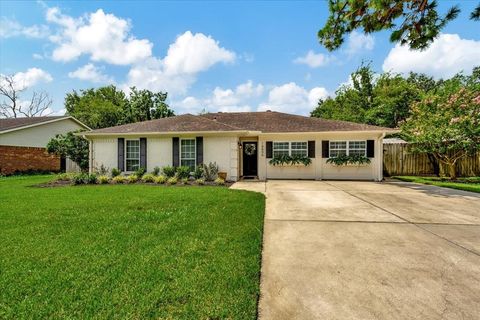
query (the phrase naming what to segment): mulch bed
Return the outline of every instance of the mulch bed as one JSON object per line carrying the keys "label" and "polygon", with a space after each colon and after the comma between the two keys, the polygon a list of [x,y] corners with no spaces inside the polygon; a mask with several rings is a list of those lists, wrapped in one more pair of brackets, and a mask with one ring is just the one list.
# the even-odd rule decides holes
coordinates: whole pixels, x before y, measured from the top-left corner
{"label": "mulch bed", "polygon": [[[207,181],[202,185],[197,184],[193,181],[189,181],[186,185],[180,182],[174,185],[170,185],[166,183],[164,184],[160,184],[149,182],[143,182],[139,181],[134,183],[112,183],[110,182],[106,184],[80,184],[77,186],[94,185],[141,185],[160,186],[169,187],[173,186],[180,187],[186,187],[193,186],[198,187],[207,186],[230,187],[235,182],[226,181],[224,185],[218,185],[211,181]],[[43,183],[31,186],[33,187],[46,188],[55,187],[76,186],[71,181],[59,180],[50,181],[45,183]]]}

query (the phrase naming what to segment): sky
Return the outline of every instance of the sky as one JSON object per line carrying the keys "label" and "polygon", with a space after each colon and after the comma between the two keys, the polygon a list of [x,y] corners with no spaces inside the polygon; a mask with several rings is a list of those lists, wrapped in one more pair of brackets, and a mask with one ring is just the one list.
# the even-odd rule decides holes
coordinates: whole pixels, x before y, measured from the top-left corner
{"label": "sky", "polygon": [[349,75],[358,68],[363,61],[370,62],[376,72],[390,71],[398,73],[423,72],[436,78],[449,77],[458,72],[469,73],[475,65],[480,65],[480,23],[467,18],[479,1],[439,1],[439,11],[444,14],[452,5],[459,4],[462,11],[457,19],[449,23],[432,45],[426,51],[412,51],[389,42],[389,32],[383,32],[366,35],[360,32],[352,32],[339,50],[330,53],[317,41],[317,32],[324,24],[328,16],[327,1],[91,1],[2,1],[0,3],[0,74],[12,75],[25,90],[21,99],[27,100],[32,91],[45,91],[53,98],[50,113],[57,115],[65,112],[63,104],[65,95],[72,91],[113,84],[128,93],[130,87],[168,92],[168,103],[177,114],[222,111],[256,111],[271,110],[306,115],[314,108],[318,100],[334,95],[339,86],[349,82]]}

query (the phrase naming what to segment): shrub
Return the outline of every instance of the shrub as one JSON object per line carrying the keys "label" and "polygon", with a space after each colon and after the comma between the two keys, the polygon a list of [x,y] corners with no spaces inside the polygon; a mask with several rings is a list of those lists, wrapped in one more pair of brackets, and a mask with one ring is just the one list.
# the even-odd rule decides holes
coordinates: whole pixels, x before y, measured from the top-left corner
{"label": "shrub", "polygon": [[118,168],[114,168],[111,170],[111,174],[112,178],[119,176],[121,173],[121,172]]}
{"label": "shrub", "polygon": [[92,184],[96,184],[97,182],[97,175],[94,173],[92,173],[87,175],[87,182],[85,183]]}
{"label": "shrub", "polygon": [[177,184],[178,180],[176,177],[170,177],[169,179],[168,177],[167,183],[171,185],[173,185]]}
{"label": "shrub", "polygon": [[206,181],[211,181],[215,180],[218,176],[219,167],[218,166],[216,163],[217,162],[211,162],[207,165],[203,164],[202,166],[203,172],[204,170],[204,175],[203,175]]}
{"label": "shrub", "polygon": [[175,176],[176,168],[172,166],[164,166],[162,172],[163,170],[163,174],[168,178],[174,177]]}
{"label": "shrub", "polygon": [[59,181],[71,181],[73,177],[76,174],[68,173],[61,173],[56,176],[56,180]]}
{"label": "shrub", "polygon": [[159,175],[161,176],[156,177],[154,181],[156,182],[154,183],[161,184],[165,184],[167,180],[167,179],[168,178],[163,175]]}
{"label": "shrub", "polygon": [[193,177],[197,180],[202,178],[204,174],[204,171],[202,165],[200,165],[196,167],[193,173]]}
{"label": "shrub", "polygon": [[156,166],[156,168],[155,166],[152,173],[154,176],[158,176],[160,173],[160,167]]}
{"label": "shrub", "polygon": [[216,178],[218,179],[215,179],[214,183],[218,185],[225,185],[225,180],[224,180],[220,178]]}
{"label": "shrub", "polygon": [[203,185],[205,184],[205,180],[202,178],[198,178],[200,179],[196,179],[195,182],[199,185]]}
{"label": "shrub", "polygon": [[100,184],[107,184],[109,181],[109,177],[106,175],[101,175],[97,178],[97,182]]}
{"label": "shrub", "polygon": [[125,176],[119,175],[117,176],[116,176],[112,178],[112,182],[118,184],[122,184],[126,182],[127,180],[127,178]]}
{"label": "shrub", "polygon": [[102,164],[99,168],[95,170],[98,175],[107,175],[109,170],[107,167]]}
{"label": "shrub", "polygon": [[190,168],[187,166],[181,166],[177,168],[176,173],[177,178],[182,180],[183,179],[187,178],[188,179],[190,175]]}
{"label": "shrub", "polygon": [[77,173],[79,174],[75,174],[72,178],[72,181],[74,185],[87,184],[89,180],[89,174],[85,173]]}
{"label": "shrub", "polygon": [[141,179],[146,172],[146,169],[143,167],[139,167],[136,171],[135,169],[134,175],[137,176],[138,179]]}
{"label": "shrub", "polygon": [[143,175],[143,176],[141,180],[144,182],[154,182],[155,178],[156,177],[152,174],[147,174]]}
{"label": "shrub", "polygon": [[181,184],[186,185],[188,184],[188,178],[182,178],[181,180]]}
{"label": "shrub", "polygon": [[132,174],[127,177],[127,182],[133,184],[131,183],[136,183],[139,179],[139,178],[136,174]]}

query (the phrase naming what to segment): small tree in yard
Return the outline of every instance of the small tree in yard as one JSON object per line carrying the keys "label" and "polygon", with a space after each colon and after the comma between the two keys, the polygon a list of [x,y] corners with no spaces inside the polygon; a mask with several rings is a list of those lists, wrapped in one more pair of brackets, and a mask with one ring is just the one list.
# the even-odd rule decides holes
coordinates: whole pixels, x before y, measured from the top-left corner
{"label": "small tree in yard", "polygon": [[67,157],[77,164],[82,171],[87,171],[89,164],[88,157],[89,159],[89,145],[87,140],[80,136],[75,135],[72,131],[64,135],[58,134],[48,142],[47,147],[47,152],[63,157]]}
{"label": "small tree in yard", "polygon": [[450,80],[444,82],[442,86],[435,92],[429,93],[420,101],[412,105],[411,116],[402,126],[402,133],[407,140],[412,143],[411,148],[412,152],[420,152],[431,153],[440,162],[448,166],[450,178],[455,180],[456,176],[455,164],[458,160],[480,149],[480,79],[477,67],[469,78],[459,75]]}

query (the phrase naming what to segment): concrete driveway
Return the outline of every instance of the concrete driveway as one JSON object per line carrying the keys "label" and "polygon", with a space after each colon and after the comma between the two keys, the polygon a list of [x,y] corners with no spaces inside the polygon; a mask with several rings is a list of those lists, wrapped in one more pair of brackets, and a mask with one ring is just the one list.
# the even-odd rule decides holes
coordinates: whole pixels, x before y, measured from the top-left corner
{"label": "concrete driveway", "polygon": [[239,182],[232,187],[264,192],[267,196],[259,314],[262,319],[480,319],[480,194],[401,182],[393,183],[322,181],[270,181],[266,183]]}

